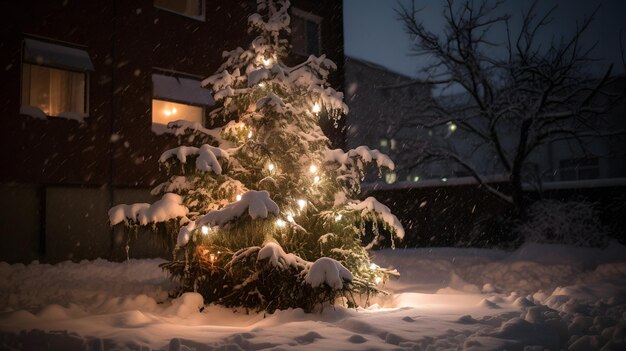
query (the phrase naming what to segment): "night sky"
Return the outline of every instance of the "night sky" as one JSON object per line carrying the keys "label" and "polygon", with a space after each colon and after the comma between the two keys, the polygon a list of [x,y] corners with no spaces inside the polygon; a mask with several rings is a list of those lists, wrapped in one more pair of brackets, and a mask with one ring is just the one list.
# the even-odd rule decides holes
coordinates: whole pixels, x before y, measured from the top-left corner
{"label": "night sky", "polygon": [[[398,2],[390,0],[344,0],[344,20],[345,54],[382,65],[394,71],[415,77],[422,59],[410,55],[410,39],[404,32],[402,23],[398,20],[394,8],[398,8]],[[619,32],[623,32],[623,41],[626,45],[626,1],[620,0],[543,0],[539,2],[539,11],[548,9],[555,5],[558,6],[551,24],[542,39],[548,44],[552,36],[568,35],[576,26],[576,21],[590,15],[596,7],[600,6],[594,22],[584,37],[588,45],[598,41],[594,57],[602,59],[598,68],[606,67],[610,63],[614,63],[614,73],[624,73],[624,68],[621,62],[619,46]],[[441,17],[444,1],[438,0],[417,0],[417,7],[422,9],[424,23],[430,28],[442,28],[443,22]],[[518,25],[521,12],[530,7],[531,1],[506,0],[502,6],[502,10],[513,15],[512,22],[514,28]],[[410,5],[411,0],[399,0],[404,4]],[[504,44],[504,37],[499,37],[500,41]]]}

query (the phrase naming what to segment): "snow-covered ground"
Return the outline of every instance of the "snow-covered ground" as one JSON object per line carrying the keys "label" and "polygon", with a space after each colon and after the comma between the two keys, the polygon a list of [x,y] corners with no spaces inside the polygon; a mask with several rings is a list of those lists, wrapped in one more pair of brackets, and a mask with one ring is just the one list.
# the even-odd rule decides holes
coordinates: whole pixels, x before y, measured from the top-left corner
{"label": "snow-covered ground", "polygon": [[386,250],[373,253],[380,266],[393,266],[401,272],[401,277],[385,284],[391,295],[370,299],[370,308],[357,310],[338,306],[325,308],[321,313],[306,314],[299,310],[280,311],[271,315],[249,313],[213,306],[203,307],[202,297],[191,292],[175,300],[167,299],[172,284],[158,266],[161,260],[133,260],[119,264],[101,260],[77,263],[13,265],[0,264],[0,350],[155,350],[399,350],[560,350],[626,350],[626,247],[615,244],[606,249],[585,249],[553,245],[526,245],[514,252],[493,250],[444,248],[436,249]]}

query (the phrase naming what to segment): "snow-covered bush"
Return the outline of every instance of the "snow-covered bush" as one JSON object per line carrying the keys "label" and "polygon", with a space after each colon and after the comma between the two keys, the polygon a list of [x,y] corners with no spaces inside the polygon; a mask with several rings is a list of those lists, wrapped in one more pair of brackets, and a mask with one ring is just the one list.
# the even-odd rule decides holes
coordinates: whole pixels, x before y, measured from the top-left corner
{"label": "snow-covered bush", "polygon": [[[380,292],[376,285],[385,278],[388,272],[371,264],[367,249],[382,240],[379,235],[363,245],[365,226],[373,221],[400,240],[405,230],[389,209],[372,197],[359,201],[360,182],[369,163],[385,170],[395,166],[388,156],[363,146],[350,150],[331,149],[329,141],[319,126],[320,114],[336,121],[349,111],[341,93],[329,86],[327,78],[336,65],[324,56],[312,56],[297,66],[287,66],[282,61],[287,51],[290,18],[288,12],[289,2],[284,0],[259,0],[257,8],[262,13],[249,16],[250,31],[259,34],[246,49],[240,48],[223,53],[224,62],[217,72],[203,81],[204,86],[211,89],[218,106],[209,114],[214,125],[226,123],[223,127],[211,129],[178,121],[167,126],[194,145],[182,145],[164,152],[159,160],[168,173],[169,179],[153,189],[153,194],[164,196],[155,204],[118,205],[109,211],[112,224],[125,222],[132,226],[163,222],[171,223],[177,244],[172,261],[162,266],[180,281],[180,293],[198,291],[206,302],[270,311],[278,308],[299,307],[308,310],[342,296],[354,304],[353,294]],[[205,139],[188,137],[194,133],[204,135]],[[207,138],[211,143],[200,143]]]}
{"label": "snow-covered bush", "polygon": [[585,247],[598,247],[605,246],[608,242],[607,232],[600,221],[598,212],[594,207],[593,203],[586,201],[564,201],[545,199],[536,202],[529,207],[526,219],[515,228],[526,242],[545,243],[564,244]]}

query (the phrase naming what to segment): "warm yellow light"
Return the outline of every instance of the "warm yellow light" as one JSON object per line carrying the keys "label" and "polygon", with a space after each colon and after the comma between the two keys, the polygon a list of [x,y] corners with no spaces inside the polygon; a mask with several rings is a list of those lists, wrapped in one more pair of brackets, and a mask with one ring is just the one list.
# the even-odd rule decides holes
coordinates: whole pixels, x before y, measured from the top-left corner
{"label": "warm yellow light", "polygon": [[315,164],[311,164],[309,169],[310,173],[314,174],[317,173],[318,168],[317,167]]}
{"label": "warm yellow light", "polygon": [[379,268],[379,266],[378,265],[374,263],[370,263],[369,269],[370,268],[371,270],[375,270]]}
{"label": "warm yellow light", "polygon": [[247,135],[248,139],[251,139],[253,136],[253,132],[251,131],[249,131]]}
{"label": "warm yellow light", "polygon": [[449,123],[448,128],[450,132],[454,132],[457,128],[457,125],[454,123]]}
{"label": "warm yellow light", "polygon": [[338,222],[342,219],[342,215],[341,214],[337,214],[335,217],[335,221]]}
{"label": "warm yellow light", "polygon": [[264,88],[265,88],[267,84],[264,82],[260,82],[258,85],[259,87]]}
{"label": "warm yellow light", "polygon": [[170,110],[165,109],[163,112],[164,115],[166,116],[170,116],[172,114]]}
{"label": "warm yellow light", "polygon": [[242,199],[242,195],[241,194],[237,194],[236,197],[236,201],[240,201]]}
{"label": "warm yellow light", "polygon": [[272,172],[275,168],[274,164],[273,163],[269,163],[268,166],[267,165],[269,171]]}
{"label": "warm yellow light", "polygon": [[176,114],[177,112],[177,110],[174,106],[171,111],[172,114]]}
{"label": "warm yellow light", "polygon": [[288,214],[287,217],[287,221],[291,223],[295,222],[294,221],[294,219],[292,215],[290,214]]}
{"label": "warm yellow light", "polygon": [[286,222],[285,221],[281,219],[277,219],[276,222],[275,222],[278,227],[282,228],[286,226]]}
{"label": "warm yellow light", "polygon": [[216,258],[216,255],[212,253],[209,256],[210,261],[211,263],[215,262]]}
{"label": "warm yellow light", "polygon": [[264,58],[262,61],[264,66],[267,67],[269,67],[273,62],[272,58]]}
{"label": "warm yellow light", "polygon": [[319,103],[317,102],[315,102],[312,108],[312,112],[316,114],[320,112],[321,111],[321,107]]}
{"label": "warm yellow light", "polygon": [[374,282],[375,280],[375,284],[380,284],[382,282],[382,278],[380,277],[375,277]]}
{"label": "warm yellow light", "polygon": [[315,176],[314,179],[314,183],[316,183],[314,184],[319,183],[320,179],[320,178],[319,176]]}
{"label": "warm yellow light", "polygon": [[302,210],[305,208],[305,207],[307,203],[306,200],[300,199],[296,201],[298,202],[297,203],[301,211]]}
{"label": "warm yellow light", "polygon": [[203,235],[208,235],[210,231],[210,227],[205,225],[201,227],[201,231]]}

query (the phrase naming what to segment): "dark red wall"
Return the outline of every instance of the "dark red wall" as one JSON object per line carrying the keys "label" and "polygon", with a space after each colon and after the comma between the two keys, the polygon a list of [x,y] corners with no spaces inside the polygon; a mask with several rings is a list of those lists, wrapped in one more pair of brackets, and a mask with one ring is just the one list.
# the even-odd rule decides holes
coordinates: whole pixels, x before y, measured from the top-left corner
{"label": "dark red wall", "polygon": [[[251,1],[206,0],[206,22],[199,21],[155,8],[152,0],[132,1],[42,1],[13,2],[2,14],[3,31],[0,46],[0,92],[0,127],[4,134],[1,145],[0,183],[16,182],[50,184],[137,186],[152,186],[162,175],[158,168],[157,160],[162,151],[178,143],[172,136],[156,136],[151,130],[152,67],[169,69],[205,77],[213,73],[221,64],[223,51],[247,46],[250,38],[247,32],[247,18]],[[21,44],[25,33],[85,46],[96,69],[90,73],[89,92],[89,115],[84,124],[61,118],[41,120],[19,115],[20,97]],[[341,2],[332,0],[318,1],[291,1],[297,7],[323,17],[322,28],[323,51],[338,65],[339,71],[331,77],[332,85],[339,90],[342,86],[343,38]],[[335,145],[342,145],[342,134],[326,122],[324,128],[336,140]],[[111,134],[120,137],[111,142]]]}

